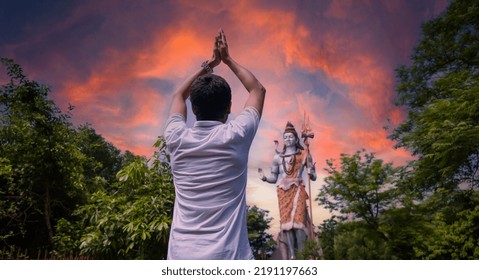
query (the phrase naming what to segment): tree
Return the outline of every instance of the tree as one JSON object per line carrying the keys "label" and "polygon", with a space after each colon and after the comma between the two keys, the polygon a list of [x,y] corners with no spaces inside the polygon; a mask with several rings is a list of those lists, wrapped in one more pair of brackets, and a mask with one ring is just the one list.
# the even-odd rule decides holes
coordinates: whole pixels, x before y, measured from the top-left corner
{"label": "tree", "polygon": [[269,224],[273,218],[268,217],[269,211],[261,209],[254,205],[255,206],[247,206],[247,216],[248,238],[254,255],[256,259],[268,259],[273,252],[275,245],[273,235],[266,232],[270,228]]}
{"label": "tree", "polygon": [[334,215],[333,216],[325,220],[320,224],[319,229],[319,235],[318,239],[322,247],[323,254],[323,258],[327,260],[334,260],[335,258],[334,247],[337,227],[344,219],[339,218]]}
{"label": "tree", "polygon": [[117,183],[116,175],[122,167],[134,161],[136,157],[128,151],[123,154],[88,125],[74,127],[70,122],[72,105],[66,115],[48,98],[49,88],[27,78],[21,67],[10,59],[2,58],[1,62],[6,68],[9,81],[0,87],[0,240],[2,247],[8,252],[14,250],[28,250],[30,257],[36,257],[39,249],[51,250],[53,241],[58,252],[76,247],[81,231],[78,227],[79,220],[72,215],[79,207],[83,206],[94,193],[114,191],[113,186]]}
{"label": "tree", "polygon": [[11,247],[28,248],[32,254],[35,248],[49,248],[54,234],[54,226],[58,220],[69,215],[78,203],[85,199],[82,192],[82,164],[84,157],[76,145],[75,131],[69,120],[69,115],[62,113],[52,100],[48,99],[49,88],[27,78],[20,66],[9,59],[1,58],[1,62],[6,68],[10,81],[0,87],[0,209],[0,239],[4,246]]}
{"label": "tree", "polygon": [[344,260],[376,260],[391,259],[391,256],[387,246],[387,242],[381,232],[373,229],[363,221],[353,221],[339,224],[336,230],[334,246],[334,253],[335,259]]}
{"label": "tree", "polygon": [[332,212],[339,212],[341,218],[347,218],[358,219],[366,222],[372,229],[378,229],[378,216],[389,207],[394,200],[394,191],[392,187],[397,173],[397,168],[393,168],[392,163],[388,163],[384,164],[382,160],[376,159],[373,153],[368,153],[364,150],[357,152],[353,155],[342,154],[340,159],[341,163],[339,168],[335,165],[333,160],[327,160],[328,167],[324,170],[328,171],[329,176],[325,178],[324,184],[316,200]]}
{"label": "tree", "polygon": [[[340,160],[340,166],[336,166],[333,160],[327,160],[328,168],[325,169],[329,174],[316,200],[334,213],[333,217],[323,222],[320,227],[320,239],[323,246],[324,258],[329,259],[411,259],[414,255],[415,238],[424,232],[418,224],[424,219],[420,213],[414,212],[414,203],[412,203],[409,188],[410,184],[407,169],[401,166],[393,167],[392,163],[384,163],[381,159],[377,159],[374,154],[361,150],[352,155],[342,154]],[[416,219],[411,221],[406,219],[412,217]]]}
{"label": "tree", "polygon": [[424,243],[433,233],[433,228],[430,227],[429,222],[429,217],[421,205],[415,206],[406,205],[401,207],[393,207],[384,212],[380,217],[378,230],[385,237],[384,240],[388,241],[384,244],[384,248],[387,254],[383,255],[389,259],[399,259],[403,260],[418,259],[423,259],[419,252],[427,251],[427,244]]}
{"label": "tree", "polygon": [[391,132],[390,138],[397,141],[397,147],[403,147],[411,151],[416,159],[411,162],[411,184],[416,192],[416,204],[421,203],[418,208],[425,217],[423,225],[430,233],[423,236],[422,246],[415,247],[416,257],[423,258],[458,259],[477,258],[479,239],[477,235],[477,193],[479,189],[479,95],[479,21],[479,1],[453,0],[444,13],[423,25],[421,40],[411,56],[412,62],[411,66],[401,66],[396,70],[399,81],[397,89],[398,95],[396,102],[407,110],[407,119]]}
{"label": "tree", "polygon": [[423,25],[422,29],[423,37],[413,53],[411,66],[402,66],[397,69],[397,75],[399,79],[397,104],[406,108],[408,115],[407,120],[399,125],[389,137],[397,141],[397,146],[409,149],[418,159],[414,162],[416,183],[423,190],[433,190],[439,188],[456,188],[459,184],[473,188],[478,188],[479,154],[479,99],[477,95],[479,88],[479,21],[479,1],[470,1],[459,0],[451,2],[445,13]]}
{"label": "tree", "polygon": [[62,221],[55,242],[58,255],[68,255],[71,251],[94,258],[107,259],[166,259],[168,242],[174,199],[174,192],[173,181],[164,139],[161,136],[155,144],[157,150],[150,160],[136,156],[134,161],[120,170],[117,175],[119,181],[112,186],[111,190],[103,189],[91,194],[88,203],[78,208],[75,212],[77,222]]}
{"label": "tree", "polygon": [[324,259],[324,256],[322,247],[320,241],[316,239],[312,239],[308,238],[309,239],[304,240],[303,246],[304,246],[302,249],[297,251],[296,254],[296,259],[301,260],[317,260]]}
{"label": "tree", "polygon": [[93,186],[99,185],[92,182],[95,180],[104,179],[106,183],[110,184],[117,181],[116,175],[121,168],[125,156],[121,156],[121,151],[112,144],[104,139],[102,135],[97,134],[94,128],[89,125],[82,125],[77,129],[78,145],[81,152],[86,158],[84,166],[84,172],[83,173],[87,181],[86,185]]}
{"label": "tree", "polygon": [[417,246],[415,248],[416,258],[427,259],[479,259],[479,237],[477,233],[479,232],[479,192],[472,190],[444,190],[433,194],[422,206],[429,220],[422,224],[428,231],[420,237],[422,241],[421,247]]}

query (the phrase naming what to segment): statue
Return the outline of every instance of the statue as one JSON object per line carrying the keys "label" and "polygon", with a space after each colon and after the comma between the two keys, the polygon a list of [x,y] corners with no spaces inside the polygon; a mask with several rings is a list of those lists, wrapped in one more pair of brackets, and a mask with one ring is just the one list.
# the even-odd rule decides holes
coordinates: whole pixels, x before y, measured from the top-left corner
{"label": "statue", "polygon": [[[275,140],[276,148],[276,153],[274,156],[270,175],[266,177],[261,168],[257,169],[261,180],[272,184],[277,184],[277,192],[280,214],[280,231],[277,242],[282,259],[296,259],[295,250],[301,250],[305,239],[313,237],[310,215],[308,213],[307,201],[309,197],[305,189],[305,185],[303,181],[303,171],[307,169],[308,180],[316,180],[315,166],[312,161],[312,158],[309,152],[309,147],[308,138],[313,138],[314,134],[304,125],[302,134],[306,148],[301,145],[299,137],[293,125],[288,121],[283,136],[284,146],[282,151],[277,151],[278,142]],[[281,246],[287,247],[282,249]]]}

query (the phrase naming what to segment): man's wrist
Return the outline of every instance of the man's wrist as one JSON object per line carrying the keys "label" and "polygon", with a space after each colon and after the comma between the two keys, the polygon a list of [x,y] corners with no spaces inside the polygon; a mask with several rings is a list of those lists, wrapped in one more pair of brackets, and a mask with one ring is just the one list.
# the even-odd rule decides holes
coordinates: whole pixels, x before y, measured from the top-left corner
{"label": "man's wrist", "polygon": [[228,57],[228,58],[223,60],[223,61],[227,66],[231,66],[233,63],[233,59],[230,58],[232,57]]}
{"label": "man's wrist", "polygon": [[209,74],[213,73],[213,66],[212,68],[210,64],[211,62],[207,60],[205,61],[201,64],[201,66],[205,71],[208,75]]}
{"label": "man's wrist", "polygon": [[218,66],[218,63],[214,63],[216,62],[212,60],[210,60],[209,59],[208,64],[213,71],[215,67]]}

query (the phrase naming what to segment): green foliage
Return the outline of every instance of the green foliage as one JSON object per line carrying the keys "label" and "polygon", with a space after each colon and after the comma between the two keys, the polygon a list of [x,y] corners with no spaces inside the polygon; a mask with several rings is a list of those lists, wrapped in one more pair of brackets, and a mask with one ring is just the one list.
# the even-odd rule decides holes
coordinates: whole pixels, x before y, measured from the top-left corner
{"label": "green foliage", "polygon": [[314,240],[309,238],[305,240],[304,239],[303,246],[304,246],[302,250],[298,250],[296,253],[296,259],[301,260],[319,260],[324,258],[323,255],[323,251],[319,240]]}
{"label": "green foliage", "polygon": [[[89,125],[84,125],[79,127],[77,131],[78,145],[79,149],[86,158],[84,165],[84,174],[87,186],[95,186],[90,190],[94,191],[96,187],[103,185],[108,185],[116,181],[116,174],[121,168],[126,156],[121,156],[121,151],[112,144],[108,142]],[[99,180],[105,180],[105,182],[99,182]]]}
{"label": "green foliage", "polygon": [[[99,190],[91,195],[88,203],[80,207],[74,214],[81,219],[81,223],[71,224],[60,232],[57,245],[61,253],[66,253],[72,250],[79,249],[81,254],[90,256],[94,258],[113,259],[162,259],[166,258],[168,240],[174,200],[174,190],[170,167],[167,162],[167,156],[165,152],[166,146],[163,138],[159,138],[155,145],[158,149],[149,161],[139,157],[119,171],[117,175],[119,181],[112,187],[112,191]],[[72,236],[71,231],[80,238],[70,242],[70,246],[64,246],[65,240]]]}
{"label": "green foliage", "polygon": [[396,184],[401,177],[403,168],[393,168],[392,163],[384,163],[381,159],[377,159],[374,154],[363,151],[358,151],[353,155],[341,154],[340,167],[336,166],[332,160],[327,160],[328,168],[324,169],[328,172],[329,176],[325,178],[324,184],[316,200],[332,212],[339,214],[323,222],[320,227],[320,239],[323,245],[325,259],[381,259],[398,258],[391,253],[390,243],[396,242],[395,238],[390,239],[383,230],[385,224],[381,218],[398,204],[400,196]]}
{"label": "green foliage", "polygon": [[57,222],[56,227],[56,233],[52,239],[53,243],[53,248],[52,255],[58,258],[69,256],[80,256],[80,240],[82,232],[83,227],[81,222],[70,219],[62,218]]}
{"label": "green foliage", "polygon": [[362,221],[354,222],[343,223],[338,226],[335,239],[334,250],[335,259],[354,260],[376,260],[391,259],[392,257],[387,247],[387,243],[380,232],[370,228],[371,227]]}
{"label": "green foliage", "polygon": [[24,251],[20,248],[18,248],[15,246],[9,246],[9,248],[3,247],[3,249],[0,249],[0,260],[27,260],[30,258],[29,257],[26,253],[26,251]]}
{"label": "green foliage", "polygon": [[429,213],[423,207],[419,207],[411,189],[410,171],[403,167],[393,167],[391,163],[386,164],[371,153],[367,153],[363,150],[351,156],[343,154],[340,159],[341,167],[335,166],[332,161],[328,161],[328,171],[330,175],[325,180],[325,185],[316,199],[333,212],[339,214],[323,222],[320,227],[320,238],[323,246],[324,258],[329,259],[412,259],[417,257],[417,252],[425,249],[425,236],[431,235],[431,228],[426,224],[429,220]]}
{"label": "green foliage", "polygon": [[[465,188],[439,188],[433,193],[428,194],[425,200],[414,199],[410,185],[415,181],[410,178],[418,173],[408,172],[403,168],[393,168],[389,165],[384,165],[370,154],[362,158],[358,152],[353,156],[341,155],[341,171],[330,162],[329,169],[331,175],[325,180],[325,185],[317,199],[331,210],[343,214],[324,221],[320,228],[320,236],[325,259],[478,259],[479,229],[479,196],[476,190]],[[373,195],[382,188],[386,189],[387,196]],[[376,171],[370,170],[373,165]]]}
{"label": "green foliage", "polygon": [[248,206],[247,211],[247,217],[248,237],[255,259],[267,259],[271,257],[273,251],[275,246],[275,242],[272,235],[266,232],[270,228],[269,224],[273,218],[268,217],[269,211],[261,209],[256,206]]}
{"label": "green foliage", "polygon": [[441,208],[430,215],[431,219],[425,224],[429,229],[430,234],[421,236],[424,240],[424,246],[420,248],[416,248],[416,254],[419,258],[428,259],[479,259],[479,195],[477,191],[469,190],[459,190],[455,191],[442,191],[435,194],[425,203],[424,207],[437,207],[437,204],[441,204]]}
{"label": "green foliage", "polygon": [[82,190],[82,165],[84,157],[76,145],[75,130],[69,122],[69,115],[62,113],[56,106],[53,101],[47,98],[49,91],[48,87],[27,79],[20,66],[9,59],[1,59],[1,63],[6,67],[10,82],[0,87],[0,160],[1,164],[0,171],[0,235],[4,246],[13,246],[30,249],[44,247],[49,247],[54,234],[54,224],[60,219],[69,215],[76,205],[85,199]]}
{"label": "green foliage", "polygon": [[319,242],[322,246],[321,247],[323,254],[323,258],[327,260],[334,260],[335,258],[334,248],[337,226],[343,219],[336,217],[334,214],[331,218],[324,220],[319,227]]}
{"label": "green foliage", "polygon": [[391,133],[390,138],[397,141],[397,146],[410,150],[417,157],[410,163],[410,172],[400,189],[404,192],[409,191],[409,203],[405,204],[408,208],[398,209],[394,216],[385,217],[384,221],[394,221],[395,223],[383,225],[383,231],[396,238],[396,250],[403,248],[409,239],[413,251],[407,250],[410,257],[430,259],[478,259],[478,222],[477,214],[479,179],[477,175],[479,166],[479,83],[479,1],[456,0],[451,2],[446,12],[423,25],[421,40],[412,55],[412,65],[399,67],[396,72],[399,79],[397,104],[406,108],[408,114],[406,120]]}
{"label": "green foliage", "polygon": [[[167,157],[164,152],[166,146],[161,138],[155,145],[159,149],[150,161],[139,158],[127,151],[124,155],[87,124],[76,129],[70,122],[70,111],[66,115],[48,98],[49,88],[27,78],[20,66],[9,59],[1,59],[10,81],[0,87],[0,241],[5,255],[27,258],[36,257],[39,250],[52,250],[55,257],[75,256],[83,253],[98,258],[164,258],[173,203],[172,180]],[[15,252],[28,252],[31,256]]]}
{"label": "green foliage", "polygon": [[400,207],[388,209],[380,217],[378,232],[380,232],[386,242],[384,248],[387,252],[387,257],[390,259],[400,259],[405,260],[418,258],[417,252],[423,250],[426,245],[424,243],[425,239],[432,234],[432,229],[427,226],[428,217],[420,208]]}
{"label": "green foliage", "polygon": [[378,216],[394,201],[394,193],[390,185],[394,182],[397,169],[393,168],[391,163],[384,164],[382,160],[376,159],[373,153],[367,153],[363,150],[357,152],[353,155],[342,154],[340,159],[341,163],[340,168],[334,165],[334,160],[327,160],[328,168],[324,169],[328,172],[329,176],[325,178],[324,184],[316,200],[332,212],[338,211],[343,218],[348,217],[357,218],[364,221],[373,228],[377,228],[378,224]]}
{"label": "green foliage", "polygon": [[413,64],[409,67],[402,66],[396,70],[399,80],[397,105],[405,105],[408,112],[408,118],[394,130],[390,137],[398,142],[397,146],[409,149],[413,154],[418,156],[414,166],[416,170],[415,181],[424,191],[442,187],[454,188],[459,184],[467,184],[471,187],[477,187],[478,179],[474,176],[479,166],[479,101],[477,94],[479,87],[479,21],[479,2],[459,0],[452,2],[445,13],[423,25],[423,38],[414,51],[412,57]]}

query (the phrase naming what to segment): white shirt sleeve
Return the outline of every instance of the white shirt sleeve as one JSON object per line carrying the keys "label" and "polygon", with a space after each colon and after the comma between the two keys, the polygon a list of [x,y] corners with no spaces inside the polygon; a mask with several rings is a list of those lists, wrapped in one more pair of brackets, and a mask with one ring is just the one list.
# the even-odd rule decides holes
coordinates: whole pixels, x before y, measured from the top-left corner
{"label": "white shirt sleeve", "polygon": [[183,130],[184,132],[187,127],[186,126],[186,118],[182,115],[177,113],[170,116],[167,121],[165,130],[164,135],[167,146],[167,148],[170,152],[175,149],[181,137]]}
{"label": "white shirt sleeve", "polygon": [[239,136],[243,138],[249,142],[252,142],[257,130],[259,126],[260,119],[260,115],[258,111],[253,107],[247,107],[232,121],[228,124],[232,126],[232,130],[236,132]]}

